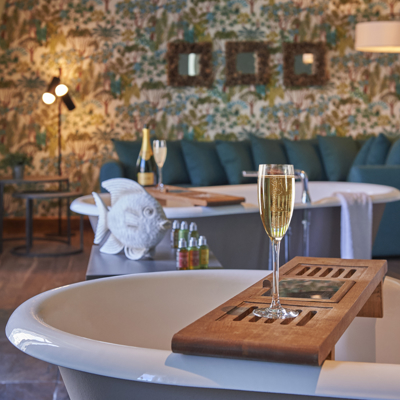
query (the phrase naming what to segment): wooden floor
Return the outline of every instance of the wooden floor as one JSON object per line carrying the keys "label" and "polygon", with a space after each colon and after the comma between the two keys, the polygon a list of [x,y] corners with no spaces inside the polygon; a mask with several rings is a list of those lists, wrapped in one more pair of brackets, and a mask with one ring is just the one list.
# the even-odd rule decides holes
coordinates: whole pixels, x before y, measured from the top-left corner
{"label": "wooden floor", "polygon": [[[26,300],[44,291],[61,286],[85,280],[85,274],[93,238],[93,232],[88,227],[85,231],[85,249],[83,254],[68,257],[34,258],[17,257],[10,254],[10,248],[20,243],[14,242],[5,242],[4,250],[0,257],[0,400],[68,400],[69,398],[56,367],[26,355],[10,344],[6,338],[4,332],[6,323],[13,310]],[[400,279],[400,258],[389,259],[389,275]],[[73,242],[78,243],[79,236],[75,236]],[[44,246],[56,246],[56,243],[48,243]]]}
{"label": "wooden floor", "polygon": [[[66,257],[32,258],[18,257],[10,254],[10,248],[24,242],[4,241],[4,250],[0,257],[0,400],[68,400],[69,398],[59,374],[58,368],[54,366],[26,355],[10,344],[5,335],[5,326],[10,315],[21,303],[38,294],[57,287],[85,280],[85,274],[93,241],[93,234],[90,228],[85,230],[84,241],[84,252],[77,255]],[[49,252],[49,247],[61,249],[64,245],[53,242],[43,242],[38,245]],[[79,240],[79,234],[73,238],[73,245],[78,246]]]}

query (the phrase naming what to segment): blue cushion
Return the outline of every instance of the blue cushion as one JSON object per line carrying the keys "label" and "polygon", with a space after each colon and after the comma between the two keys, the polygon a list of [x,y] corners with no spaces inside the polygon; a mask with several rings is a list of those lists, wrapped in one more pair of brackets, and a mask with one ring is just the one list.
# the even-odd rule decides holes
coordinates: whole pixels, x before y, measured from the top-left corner
{"label": "blue cushion", "polygon": [[358,151],[358,147],[355,141],[350,137],[327,136],[325,137],[319,136],[318,141],[326,173],[330,181],[345,181]]}
{"label": "blue cushion", "polygon": [[190,184],[190,177],[186,167],[186,165],[183,154],[181,143],[180,141],[167,141],[167,155],[165,163],[162,170],[163,178],[163,183],[171,185],[180,184]]}
{"label": "blue cushion", "polygon": [[386,161],[386,165],[400,165],[400,139],[396,141],[395,141],[390,150]]}
{"label": "blue cushion", "polygon": [[255,168],[253,164],[250,141],[240,141],[236,142],[228,141],[216,141],[216,147],[219,158],[223,166],[230,184],[256,183],[258,178],[246,178],[242,176],[242,171],[254,171]]}
{"label": "blue cushion", "polygon": [[293,164],[295,169],[304,170],[307,174],[309,180],[325,180],[326,176],[324,170],[321,159],[318,153],[317,141],[313,140],[304,140],[296,141],[284,140],[284,143],[290,164]]}
{"label": "blue cushion", "polygon": [[112,139],[114,146],[115,150],[124,169],[124,176],[129,179],[136,180],[136,164],[139,154],[141,147],[142,141],[125,141],[114,139]]}
{"label": "blue cushion", "polygon": [[288,159],[285,151],[285,147],[282,140],[280,140],[261,138],[250,134],[251,145],[254,163],[255,168],[257,171],[260,164],[288,164]]}
{"label": "blue cushion", "polygon": [[181,143],[185,161],[192,185],[197,186],[202,186],[223,185],[228,184],[228,180],[226,174],[218,156],[215,142],[201,142],[182,140]]}
{"label": "blue cushion", "polygon": [[353,162],[352,166],[361,166],[366,165],[367,161],[367,158],[371,148],[372,147],[375,140],[375,137],[371,137],[373,138],[368,139],[362,146]]}
{"label": "blue cushion", "polygon": [[391,143],[385,135],[381,133],[374,141],[372,146],[368,154],[366,161],[366,165],[384,165],[390,148],[391,147]]}
{"label": "blue cushion", "polygon": [[122,178],[124,177],[124,173],[123,166],[121,162],[116,160],[110,160],[102,165],[100,171],[99,179],[100,183],[100,191],[103,192],[107,192],[107,190],[102,187],[101,184],[104,181],[115,178]]}

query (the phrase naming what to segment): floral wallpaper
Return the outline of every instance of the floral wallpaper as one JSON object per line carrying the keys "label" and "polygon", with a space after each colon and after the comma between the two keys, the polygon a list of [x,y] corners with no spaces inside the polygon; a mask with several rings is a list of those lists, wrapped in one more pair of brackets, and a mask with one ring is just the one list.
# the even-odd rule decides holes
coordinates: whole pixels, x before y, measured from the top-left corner
{"label": "floral wallpaper", "polygon": [[[399,130],[400,82],[400,64],[398,55],[358,53],[353,50],[355,24],[360,21],[399,18],[400,2],[393,0],[79,0],[10,0],[5,3],[0,30],[0,158],[10,152],[24,151],[33,156],[33,166],[26,172],[32,175],[57,173],[57,105],[44,105],[40,98],[52,77],[61,73],[61,80],[68,85],[77,109],[70,112],[63,106],[62,130],[63,171],[68,175],[74,188],[80,188],[85,194],[98,189],[99,169],[103,162],[115,157],[110,138],[139,139],[142,123],[148,123],[156,137],[207,140],[218,138],[233,140],[245,138],[250,132],[263,136],[299,139],[321,135],[360,136],[384,132],[395,136]],[[165,57],[167,43],[176,40],[195,42],[211,41],[213,45],[214,84],[212,88],[172,88],[167,86]],[[326,86],[292,90],[284,87],[282,71],[282,42],[325,41],[328,51],[329,82]],[[271,48],[270,66],[272,73],[269,85],[226,87],[225,82],[225,44],[226,40],[267,41]],[[23,215],[24,205],[11,200],[9,187],[6,194],[6,215]],[[56,203],[42,203],[38,211],[42,214],[55,213]]]}

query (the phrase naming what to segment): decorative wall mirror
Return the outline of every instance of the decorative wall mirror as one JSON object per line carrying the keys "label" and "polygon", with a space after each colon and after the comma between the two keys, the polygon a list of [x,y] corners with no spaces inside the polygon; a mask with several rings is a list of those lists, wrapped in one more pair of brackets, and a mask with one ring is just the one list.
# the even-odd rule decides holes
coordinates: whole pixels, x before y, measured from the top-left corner
{"label": "decorative wall mirror", "polygon": [[284,43],[283,51],[284,51],[283,61],[284,79],[285,86],[290,87],[318,86],[322,86],[328,81],[328,77],[326,65],[326,49],[324,43]]}
{"label": "decorative wall mirror", "polygon": [[168,43],[167,57],[168,79],[168,85],[176,87],[185,86],[203,86],[210,87],[213,81],[212,66],[212,43],[194,43],[178,42],[176,43]]}
{"label": "decorative wall mirror", "polygon": [[231,86],[238,85],[267,84],[269,80],[269,74],[268,63],[269,57],[268,44],[261,42],[226,42],[226,85]]}

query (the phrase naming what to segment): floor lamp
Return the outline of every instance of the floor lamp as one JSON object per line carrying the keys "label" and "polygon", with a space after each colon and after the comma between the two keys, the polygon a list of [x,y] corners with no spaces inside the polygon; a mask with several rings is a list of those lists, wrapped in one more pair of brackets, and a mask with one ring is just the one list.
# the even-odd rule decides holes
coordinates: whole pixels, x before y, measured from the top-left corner
{"label": "floor lamp", "polygon": [[65,104],[69,111],[75,110],[75,106],[68,92],[68,87],[64,84],[62,84],[60,78],[54,76],[48,87],[46,92],[42,95],[42,99],[45,104],[49,105],[54,103],[58,97],[58,173],[60,177],[62,174],[62,152],[61,139],[62,125],[61,121],[62,111],[62,103]]}
{"label": "floor lamp", "polygon": [[[69,111],[75,110],[75,106],[68,92],[68,87],[64,84],[62,84],[59,77],[53,77],[48,87],[46,92],[42,95],[42,99],[45,104],[49,105],[53,104],[58,97],[58,173],[61,178],[62,174],[62,123],[61,119],[62,115],[62,103],[65,104]],[[63,200],[59,199],[59,207],[58,232],[59,236],[62,236],[61,215],[62,205],[62,201]],[[61,191],[61,187],[62,183],[60,182],[59,190]]]}

